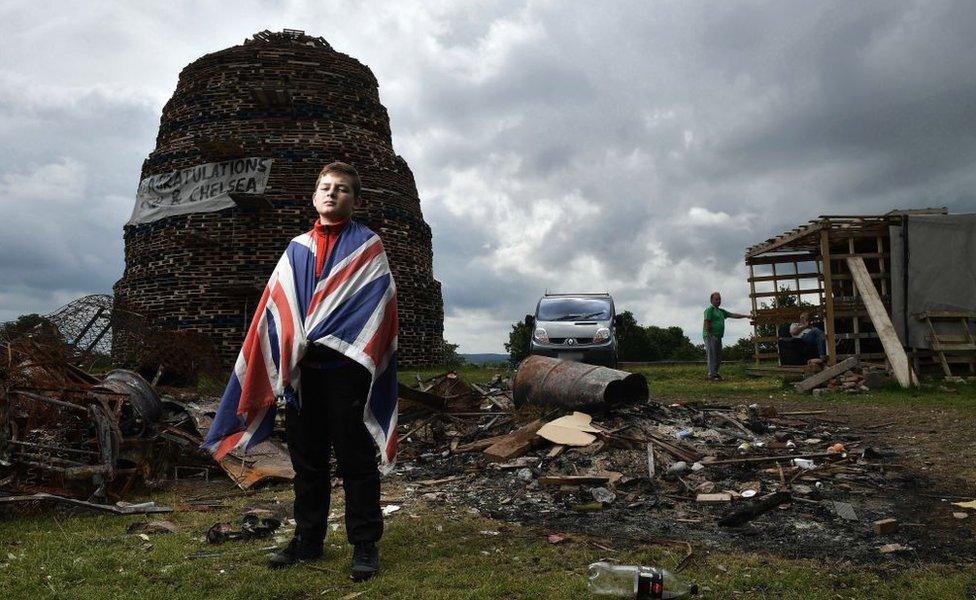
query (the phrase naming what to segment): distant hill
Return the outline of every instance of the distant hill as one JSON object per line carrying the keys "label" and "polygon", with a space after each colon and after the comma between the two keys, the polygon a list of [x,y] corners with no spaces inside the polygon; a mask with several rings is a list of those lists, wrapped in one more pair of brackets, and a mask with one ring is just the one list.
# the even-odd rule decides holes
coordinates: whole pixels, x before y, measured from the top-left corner
{"label": "distant hill", "polygon": [[503,363],[509,361],[509,354],[503,354],[485,353],[483,354],[460,354],[466,361],[472,364],[490,364]]}

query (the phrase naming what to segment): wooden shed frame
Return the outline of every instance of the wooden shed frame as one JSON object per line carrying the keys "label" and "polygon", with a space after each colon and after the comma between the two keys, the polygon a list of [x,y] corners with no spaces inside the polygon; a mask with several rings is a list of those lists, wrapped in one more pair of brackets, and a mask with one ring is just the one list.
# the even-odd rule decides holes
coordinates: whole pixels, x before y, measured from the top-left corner
{"label": "wooden shed frame", "polygon": [[[913,214],[948,214],[947,209],[895,210],[880,216],[823,215],[779,236],[748,248],[745,253],[754,326],[754,357],[757,362],[778,358],[778,352],[763,351],[762,345],[776,344],[779,335],[760,335],[760,329],[777,328],[795,321],[804,310],[823,319],[829,365],[855,354],[862,359],[884,361],[885,354],[847,266],[846,258],[858,256],[863,259],[887,312],[891,316],[891,266],[889,226],[903,224],[906,216]],[[783,305],[786,298],[795,298],[795,306]]]}

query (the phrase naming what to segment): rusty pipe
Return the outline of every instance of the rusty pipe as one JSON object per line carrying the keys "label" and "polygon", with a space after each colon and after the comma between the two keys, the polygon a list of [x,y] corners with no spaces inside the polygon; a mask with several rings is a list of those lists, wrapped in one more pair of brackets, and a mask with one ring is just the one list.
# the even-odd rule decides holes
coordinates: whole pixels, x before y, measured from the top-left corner
{"label": "rusty pipe", "polygon": [[649,398],[648,384],[643,375],[625,372],[598,366],[540,356],[529,356],[520,364],[513,380],[513,401],[520,406],[524,404],[550,405],[579,410],[604,410],[616,404],[646,402]]}

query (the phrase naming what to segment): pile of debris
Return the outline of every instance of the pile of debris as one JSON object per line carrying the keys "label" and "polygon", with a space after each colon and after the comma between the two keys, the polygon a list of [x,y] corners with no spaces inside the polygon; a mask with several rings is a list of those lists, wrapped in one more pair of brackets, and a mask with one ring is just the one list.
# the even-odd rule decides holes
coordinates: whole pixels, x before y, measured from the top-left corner
{"label": "pile of debris", "polygon": [[[5,504],[29,500],[55,500],[120,512],[132,512],[131,505],[114,505],[107,502],[127,499],[139,482],[190,473],[208,479],[213,459],[199,449],[218,402],[184,402],[169,396],[161,397],[153,386],[137,373],[117,368],[98,378],[77,366],[77,349],[55,330],[44,330],[2,341],[0,365],[0,490]],[[284,445],[271,440],[251,449],[246,456],[228,455],[219,464],[238,485],[245,489],[268,479],[290,479],[294,476]]]}
{"label": "pile of debris", "polygon": [[794,385],[799,392],[807,392],[817,396],[832,392],[843,392],[849,394],[855,394],[867,392],[882,387],[891,379],[886,370],[881,367],[877,367],[861,364],[857,356],[852,356],[833,366],[825,366],[823,361],[819,359],[810,360],[805,370],[806,378]]}
{"label": "pile of debris", "polygon": [[116,495],[124,495],[147,463],[155,423],[161,415],[160,401],[154,390],[136,373],[115,369],[99,380],[64,360],[59,346],[26,337],[4,344],[4,361],[0,370],[0,489],[43,492],[104,501],[111,491]]}
{"label": "pile of debris", "polygon": [[[716,542],[735,539],[738,547],[776,548],[789,556],[875,554],[889,542],[905,542],[898,548],[911,548],[897,525],[898,517],[912,510],[904,496],[923,483],[892,460],[896,455],[870,440],[871,431],[857,431],[829,417],[824,410],[780,412],[770,407],[691,403],[663,405],[652,401],[590,402],[594,410],[583,412],[578,401],[557,390],[583,389],[579,381],[570,386],[565,373],[589,369],[589,375],[621,382],[631,374],[585,365],[555,365],[551,363],[522,365],[511,381],[496,378],[486,386],[465,386],[453,373],[420,382],[420,389],[403,390],[401,473],[404,479],[403,495],[475,508],[485,516],[539,525],[558,532],[569,531],[647,539],[649,535]],[[466,399],[462,411],[445,399],[412,401],[451,380],[453,397]],[[529,384],[540,393],[524,397],[518,390]]]}

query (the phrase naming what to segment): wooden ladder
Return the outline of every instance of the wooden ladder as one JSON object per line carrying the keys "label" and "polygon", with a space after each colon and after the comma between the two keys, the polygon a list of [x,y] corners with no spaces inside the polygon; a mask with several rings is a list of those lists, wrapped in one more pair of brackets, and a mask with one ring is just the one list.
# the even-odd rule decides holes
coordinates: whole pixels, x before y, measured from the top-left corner
{"label": "wooden ladder", "polygon": [[[965,353],[976,353],[976,337],[969,323],[976,318],[976,312],[966,311],[926,311],[913,315],[928,325],[930,333],[928,340],[939,358],[946,377],[953,377],[946,355],[946,351],[952,354]],[[938,333],[932,321],[954,323],[959,323],[962,334],[954,334]],[[966,362],[968,362],[970,373],[976,373],[976,355]]]}

